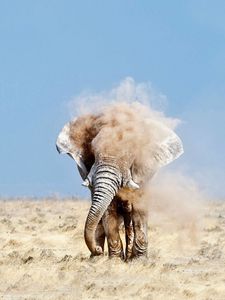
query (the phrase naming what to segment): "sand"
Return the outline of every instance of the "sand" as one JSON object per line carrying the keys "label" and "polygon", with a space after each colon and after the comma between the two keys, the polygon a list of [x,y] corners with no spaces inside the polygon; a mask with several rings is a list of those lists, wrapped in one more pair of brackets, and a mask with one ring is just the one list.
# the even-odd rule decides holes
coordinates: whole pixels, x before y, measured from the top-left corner
{"label": "sand", "polygon": [[[26,200],[0,201],[0,299],[155,299],[203,299],[208,300],[225,299],[225,202],[208,202],[204,203],[202,214],[198,214],[201,222],[197,224],[190,223],[185,226],[177,223],[176,218],[170,218],[162,213],[157,222],[149,220],[149,258],[145,261],[133,261],[128,264],[116,259],[108,260],[107,255],[89,260],[89,252],[84,242],[83,235],[83,229],[89,202],[70,200],[31,200]],[[157,220],[156,216],[151,220]]]}

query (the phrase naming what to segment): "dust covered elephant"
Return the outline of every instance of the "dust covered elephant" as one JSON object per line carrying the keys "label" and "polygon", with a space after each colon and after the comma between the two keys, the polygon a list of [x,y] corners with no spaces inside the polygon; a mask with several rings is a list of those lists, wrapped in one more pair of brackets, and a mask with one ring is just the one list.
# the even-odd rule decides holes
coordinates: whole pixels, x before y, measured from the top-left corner
{"label": "dust covered elephant", "polygon": [[89,114],[78,117],[64,126],[57,139],[56,146],[60,153],[67,153],[76,161],[84,185],[90,188],[92,201],[86,221],[84,233],[85,241],[92,255],[99,255],[103,253],[105,234],[107,237],[110,256],[123,256],[123,247],[119,233],[119,228],[121,217],[124,221],[126,236],[126,257],[147,256],[147,223],[148,207],[146,195],[146,188],[150,180],[159,168],[173,161],[183,153],[182,143],[179,137],[169,128],[164,124],[151,116],[145,107],[135,104],[121,103],[111,105],[96,114]]}

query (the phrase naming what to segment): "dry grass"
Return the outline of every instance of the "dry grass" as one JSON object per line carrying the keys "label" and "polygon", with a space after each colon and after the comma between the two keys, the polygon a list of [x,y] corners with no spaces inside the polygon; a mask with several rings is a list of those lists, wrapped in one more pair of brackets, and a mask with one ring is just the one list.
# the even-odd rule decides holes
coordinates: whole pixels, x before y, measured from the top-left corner
{"label": "dry grass", "polygon": [[90,260],[88,251],[83,238],[83,229],[89,203],[85,202],[68,200],[61,201],[57,200],[18,200],[14,201],[0,201],[0,299],[7,299],[146,299],[200,299],[225,300],[225,203],[204,203],[201,225],[197,231],[194,225],[180,226],[175,219],[160,214],[160,222],[149,221],[149,257],[147,261],[134,261],[128,264],[117,260],[108,260],[107,256]]}

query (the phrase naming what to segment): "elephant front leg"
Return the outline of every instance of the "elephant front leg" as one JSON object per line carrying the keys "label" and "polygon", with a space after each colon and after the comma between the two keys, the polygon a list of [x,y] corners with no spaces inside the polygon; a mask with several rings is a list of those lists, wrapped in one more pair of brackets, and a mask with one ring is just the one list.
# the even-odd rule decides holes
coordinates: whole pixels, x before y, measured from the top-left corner
{"label": "elephant front leg", "polygon": [[122,259],[124,258],[123,247],[121,239],[119,233],[120,218],[118,214],[117,209],[116,200],[114,199],[111,203],[106,211],[103,216],[102,221],[103,219],[103,224],[107,238],[108,246],[108,253],[110,258],[115,257],[119,257]]}
{"label": "elephant front leg", "polygon": [[133,212],[132,217],[134,233],[134,240],[132,252],[132,258],[139,257],[147,257],[147,249],[148,245],[147,232],[147,212],[143,209],[133,206]]}

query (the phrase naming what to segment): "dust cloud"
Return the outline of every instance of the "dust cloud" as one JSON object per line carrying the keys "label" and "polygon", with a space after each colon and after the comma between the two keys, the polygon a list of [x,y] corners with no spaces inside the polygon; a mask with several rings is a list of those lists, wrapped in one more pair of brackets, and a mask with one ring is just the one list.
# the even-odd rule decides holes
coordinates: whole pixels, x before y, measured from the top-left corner
{"label": "dust cloud", "polygon": [[180,171],[176,170],[166,170],[166,168],[162,170],[154,177],[148,190],[149,200],[149,220],[152,227],[159,226],[165,231],[177,233],[177,243],[178,247],[185,247],[185,244],[190,243],[196,244],[196,243],[200,242],[202,229],[205,225],[203,220],[205,205],[209,200],[207,196],[199,187],[195,181]]}
{"label": "dust cloud", "polygon": [[[133,156],[129,158],[131,164],[135,158],[139,168],[154,168],[151,164],[151,152],[160,139],[171,130],[175,130],[182,121],[176,118],[166,117],[162,109],[165,107],[167,100],[165,96],[155,92],[150,84],[144,83],[139,84],[129,77],[122,81],[119,85],[111,90],[98,93],[84,93],[76,97],[69,105],[70,110],[80,119],[79,116],[90,115],[86,120],[86,132],[92,131],[92,135],[96,135],[91,144],[94,154],[103,153],[121,158],[127,157],[129,152]],[[166,226],[172,230],[179,228],[183,228],[192,241],[195,241],[201,224],[201,218],[203,210],[203,202],[207,198],[200,189],[194,179],[182,172],[182,167],[175,168],[171,171],[169,167],[164,167],[153,178],[146,187],[145,197],[150,210],[149,219],[151,225],[167,224]],[[167,222],[162,221],[166,219],[171,220],[169,227]]]}

